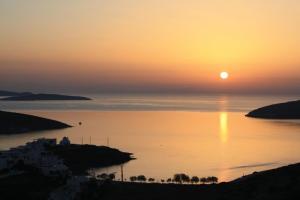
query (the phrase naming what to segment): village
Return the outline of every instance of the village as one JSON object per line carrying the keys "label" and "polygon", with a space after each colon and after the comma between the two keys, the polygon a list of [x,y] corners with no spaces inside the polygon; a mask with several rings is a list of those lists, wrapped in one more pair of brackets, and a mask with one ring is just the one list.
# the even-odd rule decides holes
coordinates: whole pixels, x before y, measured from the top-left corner
{"label": "village", "polygon": [[[5,195],[13,195],[10,191],[15,190],[16,184],[20,184],[25,189],[27,193],[34,194],[40,194],[50,200],[70,200],[75,199],[76,195],[92,181],[96,180],[96,176],[91,175],[87,172],[90,168],[108,166],[114,164],[120,164],[132,159],[130,153],[121,152],[116,149],[112,149],[108,147],[101,147],[89,144],[71,144],[69,137],[63,137],[58,143],[56,139],[50,139],[42,138],[34,140],[25,144],[8,150],[0,151],[0,185],[8,181],[12,182],[11,186],[6,184],[8,194]],[[109,177],[98,176],[98,181],[93,182],[97,187],[103,184]],[[38,184],[35,186],[43,190],[41,191],[31,188],[31,184]],[[26,184],[23,183],[24,180],[29,182]]]}
{"label": "village", "polygon": [[0,172],[6,176],[13,175],[23,172],[15,167],[21,165],[25,166],[29,166],[37,170],[45,176],[61,176],[66,177],[72,174],[71,172],[61,159],[49,151],[48,152],[47,148],[52,147],[59,145],[63,146],[70,145],[70,141],[68,137],[64,137],[58,144],[56,139],[47,139],[45,138],[37,139],[31,142],[29,142],[24,145],[9,149],[10,150],[2,151],[0,153]]}

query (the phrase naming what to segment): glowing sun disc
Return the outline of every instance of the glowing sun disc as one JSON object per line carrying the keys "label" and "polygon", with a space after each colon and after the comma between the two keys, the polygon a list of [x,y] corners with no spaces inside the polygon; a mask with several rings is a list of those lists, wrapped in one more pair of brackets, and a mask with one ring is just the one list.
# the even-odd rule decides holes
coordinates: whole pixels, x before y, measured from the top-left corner
{"label": "glowing sun disc", "polygon": [[220,78],[223,79],[223,80],[228,79],[229,75],[228,72],[221,72],[220,74]]}

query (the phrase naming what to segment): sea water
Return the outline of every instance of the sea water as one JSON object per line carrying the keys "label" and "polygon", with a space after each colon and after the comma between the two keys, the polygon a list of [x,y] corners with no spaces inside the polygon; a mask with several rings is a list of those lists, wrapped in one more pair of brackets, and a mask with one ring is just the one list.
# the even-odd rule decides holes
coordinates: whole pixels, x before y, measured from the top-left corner
{"label": "sea water", "polygon": [[[244,115],[251,110],[262,106],[280,102],[299,99],[297,96],[262,96],[202,95],[85,95],[94,99],[90,101],[44,101],[22,102],[0,102],[0,110],[15,111],[50,118],[70,124],[72,128],[15,135],[0,136],[0,149],[6,149],[23,144],[31,140],[43,137],[60,139],[64,136],[68,136],[73,143],[84,144],[106,145],[124,151],[133,153],[137,159],[124,164],[124,174],[125,178],[135,175],[144,175],[158,180],[170,178],[176,173],[185,173],[191,176],[195,175],[200,177],[209,176],[217,176],[222,181],[228,181],[249,173],[277,167],[300,161],[300,120],[267,120],[248,118]],[[120,178],[120,166],[96,170],[98,173],[109,172],[116,172],[116,177]]]}

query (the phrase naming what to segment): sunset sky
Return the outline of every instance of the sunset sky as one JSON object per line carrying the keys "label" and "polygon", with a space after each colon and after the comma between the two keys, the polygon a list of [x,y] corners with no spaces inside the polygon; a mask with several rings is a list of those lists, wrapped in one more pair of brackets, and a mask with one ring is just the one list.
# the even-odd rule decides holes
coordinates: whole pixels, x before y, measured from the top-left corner
{"label": "sunset sky", "polygon": [[[86,92],[206,92],[229,93],[297,93],[300,89],[300,0],[294,0],[104,0],[67,0],[63,1],[53,0],[44,1],[38,0],[0,0],[0,89],[36,91]],[[222,71],[229,71],[230,77],[226,80],[221,80],[218,75]]]}

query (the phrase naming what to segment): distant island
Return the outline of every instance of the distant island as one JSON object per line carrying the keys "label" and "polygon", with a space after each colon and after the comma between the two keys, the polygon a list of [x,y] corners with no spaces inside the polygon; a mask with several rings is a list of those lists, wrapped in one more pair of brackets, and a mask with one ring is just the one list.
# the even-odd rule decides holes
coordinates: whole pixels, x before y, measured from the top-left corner
{"label": "distant island", "polygon": [[250,112],[245,116],[250,117],[256,118],[273,119],[300,119],[300,100],[296,100],[298,101],[292,101],[283,103],[275,104],[256,109]]}
{"label": "distant island", "polygon": [[0,96],[4,96],[8,97],[9,96],[17,96],[31,94],[33,93],[27,92],[17,92],[2,90],[0,90]]}
{"label": "distant island", "polygon": [[1,123],[0,130],[0,135],[9,134],[17,134],[30,132],[35,131],[50,130],[57,129],[61,129],[71,127],[70,125],[57,121],[53,120],[25,114],[22,114],[11,112],[0,111],[0,119]]}
{"label": "distant island", "polygon": [[55,100],[91,100],[91,99],[87,97],[78,96],[74,96],[55,94],[40,94],[26,93],[22,93],[24,94],[14,96],[10,96],[5,98],[0,99],[2,101],[41,101],[48,100],[46,101]]}

